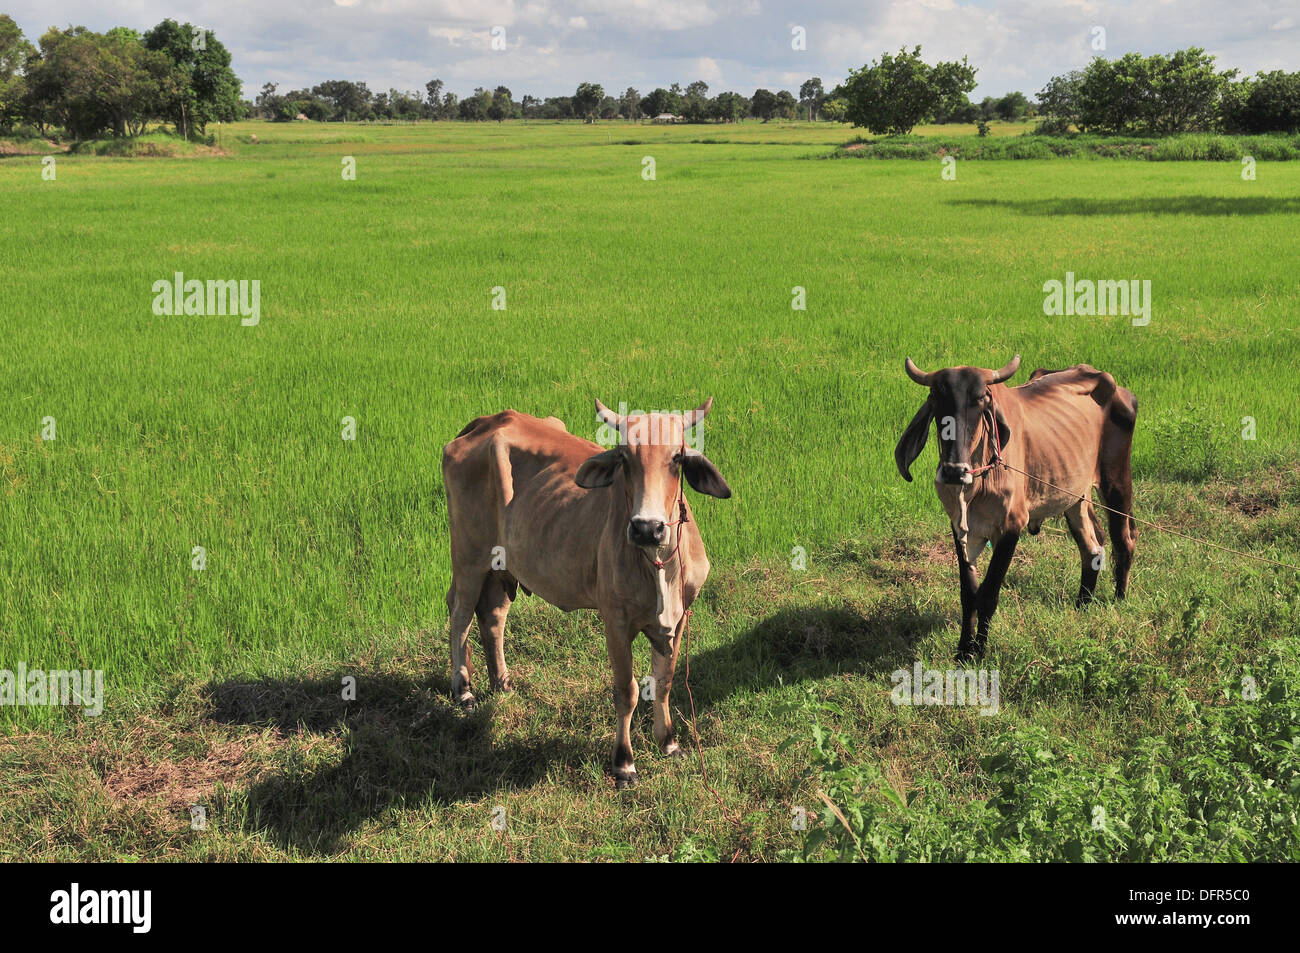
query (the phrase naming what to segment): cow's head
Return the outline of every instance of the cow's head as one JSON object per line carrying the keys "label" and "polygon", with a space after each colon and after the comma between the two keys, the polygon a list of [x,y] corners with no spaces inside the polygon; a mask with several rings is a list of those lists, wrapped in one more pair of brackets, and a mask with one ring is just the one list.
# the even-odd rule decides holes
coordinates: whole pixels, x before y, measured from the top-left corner
{"label": "cow's head", "polygon": [[697,450],[687,447],[685,439],[686,430],[703,420],[711,408],[712,398],[686,414],[651,413],[634,416],[621,416],[595,400],[598,418],[621,436],[620,444],[585,461],[574,477],[578,485],[585,488],[609,487],[622,475],[620,483],[627,498],[629,519],[626,530],[627,539],[634,545],[655,549],[672,543],[669,523],[677,519],[675,502],[681,477],[698,492],[722,499],[731,497],[730,488],[713,463]]}
{"label": "cow's head", "polygon": [[995,414],[999,440],[1004,448],[1011,438],[1011,432],[1000,409],[993,404],[990,387],[1012,377],[1021,363],[1017,354],[1006,366],[997,371],[971,367],[955,367],[928,373],[922,373],[908,357],[905,362],[906,373],[914,382],[929,389],[929,395],[908,426],[896,447],[895,458],[900,474],[910,482],[910,466],[923,449],[928,437],[930,421],[937,420],[940,462],[935,479],[937,484],[962,485],[973,483],[971,458],[987,430],[982,420]]}

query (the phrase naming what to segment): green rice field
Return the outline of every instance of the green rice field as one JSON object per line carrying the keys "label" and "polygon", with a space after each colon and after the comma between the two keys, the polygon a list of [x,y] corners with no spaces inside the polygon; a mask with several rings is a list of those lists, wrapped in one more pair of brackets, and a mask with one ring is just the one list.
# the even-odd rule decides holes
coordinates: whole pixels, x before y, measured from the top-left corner
{"label": "green rice field", "polygon": [[[217,153],[162,159],[58,154],[52,182],[35,155],[0,157],[0,357],[8,384],[0,408],[0,669],[103,669],[104,714],[69,708],[0,706],[0,860],[766,860],[863,856],[911,859],[1298,859],[1300,576],[1143,527],[1127,602],[1114,603],[1105,578],[1093,607],[1075,610],[1079,555],[1060,520],[1020,542],[983,664],[1001,672],[1001,711],[891,705],[892,670],[951,667],[961,622],[952,538],[928,479],[900,479],[893,446],[924,396],[902,365],[999,367],[1021,353],[1022,372],[1087,362],[1114,375],[1140,401],[1133,462],[1137,516],[1219,545],[1300,566],[1300,162],[1262,162],[1249,182],[1237,162],[1085,160],[959,161],[950,182],[939,160],[827,161],[853,134],[828,122],[656,127],[609,123],[424,123],[402,126],[243,123],[221,126]],[[595,438],[593,399],[647,409],[689,409],[713,396],[702,447],[734,489],[732,500],[691,497],[713,570],[692,618],[690,678],[700,745],[696,750],[682,665],[672,699],[686,759],[658,755],[644,704],[632,721],[641,785],[616,793],[606,765],[614,717],[602,629],[595,612],[563,614],[533,598],[516,602],[505,636],[515,688],[462,715],[450,701],[445,596],[450,574],[440,450],[469,419],[508,408],[564,420],[571,432]],[[1151,318],[1044,315],[1044,282],[1075,278],[1151,281]],[[260,281],[260,316],[154,314],[154,283],[185,279]],[[1219,767],[1199,775],[1185,755],[1199,744]],[[1097,803],[1113,804],[1111,829],[1090,824]],[[935,465],[932,444],[913,468],[923,478]],[[639,641],[637,673],[649,673],[650,646]],[[851,816],[840,826],[819,790]]]}

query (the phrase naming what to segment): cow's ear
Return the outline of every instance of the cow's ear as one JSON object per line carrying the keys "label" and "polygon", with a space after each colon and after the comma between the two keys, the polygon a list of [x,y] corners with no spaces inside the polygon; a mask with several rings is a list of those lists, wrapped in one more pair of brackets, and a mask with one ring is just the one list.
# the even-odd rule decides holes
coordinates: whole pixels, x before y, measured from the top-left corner
{"label": "cow's ear", "polygon": [[716,467],[707,457],[695,450],[687,449],[681,459],[681,465],[684,476],[691,487],[700,493],[721,499],[730,498],[732,494],[730,488]]}
{"label": "cow's ear", "polygon": [[606,487],[612,484],[624,461],[622,447],[615,447],[591,457],[582,464],[575,476],[575,481],[578,486],[588,489]]}
{"label": "cow's ear", "polygon": [[910,466],[923,450],[928,439],[930,424],[933,418],[933,407],[928,397],[910,422],[896,446],[895,457],[897,468],[905,480],[911,483]]}
{"label": "cow's ear", "polygon": [[1009,443],[1012,435],[1011,430],[1001,409],[995,405],[994,411],[998,430],[998,436],[1001,448],[1005,449]]}

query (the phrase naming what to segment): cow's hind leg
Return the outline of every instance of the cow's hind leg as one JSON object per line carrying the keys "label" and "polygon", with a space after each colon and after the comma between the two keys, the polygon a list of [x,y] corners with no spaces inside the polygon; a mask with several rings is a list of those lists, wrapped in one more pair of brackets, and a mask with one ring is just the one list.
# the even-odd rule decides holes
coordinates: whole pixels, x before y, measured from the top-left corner
{"label": "cow's hind leg", "polygon": [[1080,501],[1064,513],[1070,532],[1079,550],[1081,559],[1081,573],[1080,586],[1076,601],[1076,607],[1085,606],[1092,600],[1099,574],[1103,566],[1103,546],[1104,536],[1091,499]]}
{"label": "cow's hind leg", "polygon": [[1118,393],[1112,401],[1103,430],[1100,465],[1100,486],[1103,502],[1109,508],[1108,515],[1115,576],[1116,599],[1125,599],[1136,543],[1136,524],[1132,517],[1133,499],[1131,464],[1131,451],[1136,414],[1136,401],[1129,396],[1122,400]]}
{"label": "cow's hind leg", "polygon": [[511,584],[498,573],[493,573],[488,578],[482,588],[476,607],[480,638],[487,664],[493,691],[507,691],[511,689],[509,672],[504,658],[503,637],[507,617],[512,600]]}
{"label": "cow's hind leg", "polygon": [[632,640],[636,633],[625,625],[615,625],[606,620],[607,652],[613,675],[613,693],[616,710],[616,734],[612,757],[612,766],[617,789],[635,785],[638,779],[630,739],[630,723],[638,698],[637,684],[633,675]]}
{"label": "cow's hind leg", "polygon": [[447,602],[449,610],[449,639],[451,662],[451,687],[453,700],[466,709],[472,709],[476,701],[471,688],[473,667],[468,640],[468,634],[482,590],[485,576],[477,575],[471,577],[453,574],[453,581],[447,595]]}

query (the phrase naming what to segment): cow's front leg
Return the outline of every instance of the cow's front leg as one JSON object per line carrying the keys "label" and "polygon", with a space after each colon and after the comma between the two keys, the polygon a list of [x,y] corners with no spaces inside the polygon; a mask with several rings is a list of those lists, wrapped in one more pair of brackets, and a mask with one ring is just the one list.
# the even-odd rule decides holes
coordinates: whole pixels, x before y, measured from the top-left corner
{"label": "cow's front leg", "polygon": [[685,625],[684,614],[671,636],[658,640],[652,639],[652,673],[655,689],[653,700],[654,736],[664,754],[675,757],[683,755],[683,751],[675,739],[669,705],[670,693]]}
{"label": "cow's front leg", "polygon": [[1020,531],[1004,533],[995,546],[976,598],[978,615],[978,631],[975,649],[977,657],[982,657],[985,653],[989,623],[996,611],[999,600],[999,594],[1007,571],[1020,537]]}
{"label": "cow's front leg", "polygon": [[973,560],[968,558],[966,545],[954,527],[953,536],[958,562],[961,597],[962,631],[956,661],[963,662],[973,659],[976,649],[975,637],[977,613],[977,591],[976,576]]}
{"label": "cow's front leg", "polygon": [[637,684],[633,675],[632,641],[637,631],[624,625],[616,625],[606,621],[607,653],[613,675],[613,692],[616,711],[616,729],[612,760],[612,766],[617,789],[635,785],[637,778],[630,738],[630,724],[638,697]]}

